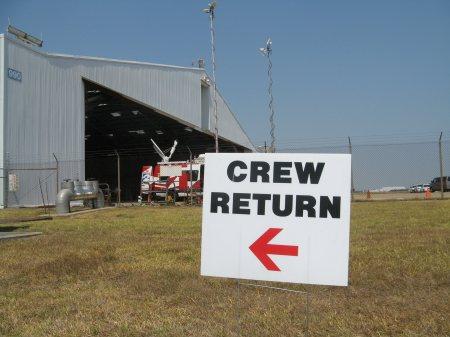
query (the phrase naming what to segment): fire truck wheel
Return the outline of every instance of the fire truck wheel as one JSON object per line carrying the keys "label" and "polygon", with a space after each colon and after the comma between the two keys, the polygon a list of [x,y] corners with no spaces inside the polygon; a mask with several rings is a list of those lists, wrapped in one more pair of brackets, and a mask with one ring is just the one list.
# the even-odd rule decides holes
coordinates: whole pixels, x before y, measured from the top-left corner
{"label": "fire truck wheel", "polygon": [[166,202],[169,203],[175,203],[177,198],[176,192],[172,191],[168,191],[166,195]]}

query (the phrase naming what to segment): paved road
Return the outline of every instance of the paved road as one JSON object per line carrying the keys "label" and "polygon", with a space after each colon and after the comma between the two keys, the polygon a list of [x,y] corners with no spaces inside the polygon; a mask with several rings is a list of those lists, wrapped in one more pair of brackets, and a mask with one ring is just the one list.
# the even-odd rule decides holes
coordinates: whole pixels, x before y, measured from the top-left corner
{"label": "paved road", "polygon": [[[358,192],[353,194],[355,201],[371,200],[422,200],[426,199],[425,193],[420,193],[398,192],[371,192],[369,199],[367,193]],[[441,198],[440,192],[435,192],[431,194],[430,199],[437,199]],[[450,192],[445,192],[444,195],[445,198],[450,198]]]}

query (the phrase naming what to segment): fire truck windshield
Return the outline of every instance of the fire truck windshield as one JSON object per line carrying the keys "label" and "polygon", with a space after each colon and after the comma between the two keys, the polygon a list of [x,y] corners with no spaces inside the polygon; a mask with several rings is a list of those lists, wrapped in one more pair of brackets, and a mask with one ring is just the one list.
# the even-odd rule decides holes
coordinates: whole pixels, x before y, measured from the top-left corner
{"label": "fire truck windshield", "polygon": [[188,178],[189,181],[197,181],[198,179],[198,170],[192,170],[192,179],[190,176],[190,171],[188,170],[184,170],[183,169],[182,174],[185,174]]}

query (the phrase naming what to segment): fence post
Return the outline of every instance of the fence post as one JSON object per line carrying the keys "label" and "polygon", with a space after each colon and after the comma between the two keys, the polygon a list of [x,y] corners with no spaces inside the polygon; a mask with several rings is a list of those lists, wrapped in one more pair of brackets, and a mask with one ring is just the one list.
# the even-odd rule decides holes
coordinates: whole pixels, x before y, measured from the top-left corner
{"label": "fence post", "polygon": [[117,182],[118,186],[117,193],[117,206],[120,206],[121,202],[121,183],[120,172],[121,174],[120,165],[120,156],[117,150],[114,150],[117,157]]}
{"label": "fence post", "polygon": [[42,200],[44,208],[44,212],[47,214],[48,214],[46,205],[44,197],[41,183],[41,179],[39,178],[38,177],[39,186]]}
{"label": "fence post", "polygon": [[10,153],[6,152],[3,170],[3,176],[2,178],[4,182],[3,190],[4,194],[3,199],[5,199],[0,202],[3,203],[3,207],[6,208],[8,207],[9,199],[9,178],[10,158]]}
{"label": "fence post", "polygon": [[441,199],[444,199],[444,193],[443,168],[443,164],[442,145],[442,131],[441,131],[439,139],[439,152],[440,170],[440,185]]}
{"label": "fence post", "polygon": [[[354,196],[353,194],[354,190],[353,171],[353,165],[351,165],[351,199],[353,202]],[[349,154],[353,155],[352,154],[352,146],[351,139],[352,138],[348,137],[348,146]]]}
{"label": "fence post", "polygon": [[187,148],[189,152],[190,156],[189,155],[190,169],[190,174],[189,172],[190,178],[190,204],[192,207],[193,203],[193,193],[192,176],[192,153],[188,145]]}
{"label": "fence post", "polygon": [[54,159],[55,157],[56,165],[56,195],[58,194],[59,190],[59,163],[58,159],[55,154],[54,152],[53,155]]}

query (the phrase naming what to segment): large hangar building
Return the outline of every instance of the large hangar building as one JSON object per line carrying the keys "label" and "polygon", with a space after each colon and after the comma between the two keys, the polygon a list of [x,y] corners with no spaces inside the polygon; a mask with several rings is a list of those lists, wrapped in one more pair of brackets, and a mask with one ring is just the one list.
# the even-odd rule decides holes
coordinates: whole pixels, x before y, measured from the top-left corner
{"label": "large hangar building", "polygon": [[[54,203],[58,182],[67,179],[94,179],[110,184],[111,189],[117,189],[118,162],[120,162],[121,194],[123,200],[135,200],[139,192],[141,166],[155,163],[160,159],[151,146],[150,138],[154,139],[162,149],[171,147],[176,138],[179,144],[172,160],[185,160],[189,158],[189,150],[195,155],[214,151],[214,119],[213,88],[204,69],[163,65],[147,63],[47,53],[30,46],[3,33],[0,37],[0,143],[0,167],[2,171],[0,182],[0,207],[29,206]],[[219,130],[219,144],[221,152],[244,152],[256,150],[220,93],[217,95]]]}

